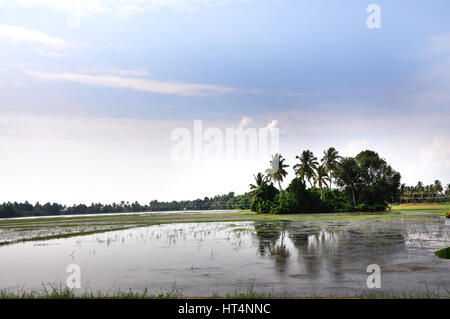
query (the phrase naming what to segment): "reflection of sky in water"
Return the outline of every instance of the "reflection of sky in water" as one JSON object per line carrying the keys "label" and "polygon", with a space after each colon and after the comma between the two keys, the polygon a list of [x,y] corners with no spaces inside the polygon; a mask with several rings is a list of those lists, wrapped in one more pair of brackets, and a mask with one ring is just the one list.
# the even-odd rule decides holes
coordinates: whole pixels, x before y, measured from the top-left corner
{"label": "reflection of sky in water", "polygon": [[252,284],[257,290],[295,296],[366,293],[367,266],[373,263],[380,264],[382,271],[382,289],[400,291],[416,289],[449,287],[450,263],[435,256],[433,251],[450,245],[450,226],[441,218],[430,218],[410,217],[405,219],[325,220],[314,220],[267,222],[190,223],[154,226],[64,239],[24,243],[0,247],[0,288],[23,286],[30,288],[39,288],[42,282],[66,282],[66,266],[73,263],[81,265],[83,287],[93,290],[139,290],[147,288],[156,293],[175,284],[188,296],[210,296],[215,292],[223,294],[245,289]]}

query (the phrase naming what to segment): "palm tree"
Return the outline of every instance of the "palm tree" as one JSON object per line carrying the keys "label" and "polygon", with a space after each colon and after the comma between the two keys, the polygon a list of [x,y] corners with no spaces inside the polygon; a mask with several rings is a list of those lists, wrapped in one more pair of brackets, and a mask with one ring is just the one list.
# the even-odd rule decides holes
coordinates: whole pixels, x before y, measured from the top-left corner
{"label": "palm tree", "polygon": [[335,169],[339,163],[340,158],[342,157],[338,155],[338,151],[333,147],[331,147],[324,151],[324,155],[322,159],[321,160],[327,174],[328,172],[328,177],[330,188],[331,190],[332,178],[332,173]]}
{"label": "palm tree", "polygon": [[271,167],[272,168],[267,169],[266,172],[268,178],[275,182],[277,182],[281,193],[283,194],[284,193],[281,186],[281,183],[286,175],[287,175],[287,171],[284,169],[290,166],[286,164],[284,164],[285,159],[280,155],[278,153],[272,156],[272,160],[270,161]]}
{"label": "palm tree", "polygon": [[435,192],[438,194],[440,194],[443,190],[442,184],[439,180],[435,180],[434,183],[434,187],[433,187]]}
{"label": "palm tree", "polygon": [[416,186],[416,190],[419,191],[423,191],[423,183],[420,181],[419,181]]}
{"label": "palm tree", "polygon": [[317,168],[316,173],[314,184],[315,185],[317,184],[320,190],[321,197],[322,199],[323,193],[323,187],[324,185],[327,186],[326,182],[330,179],[329,178],[328,176],[324,165],[321,165]]}
{"label": "palm tree", "polygon": [[313,154],[310,150],[305,150],[307,151],[303,151],[301,157],[297,156],[295,157],[301,161],[297,164],[293,166],[296,175],[300,177],[304,182],[306,177],[307,181],[308,180],[312,188],[311,178],[312,180],[315,176],[315,171],[317,167],[319,164],[316,157]]}
{"label": "palm tree", "polygon": [[255,184],[251,184],[249,185],[251,190],[254,190],[258,188],[264,183],[266,182],[267,178],[266,176],[265,176],[260,172],[256,174],[258,175],[253,175],[255,180]]}

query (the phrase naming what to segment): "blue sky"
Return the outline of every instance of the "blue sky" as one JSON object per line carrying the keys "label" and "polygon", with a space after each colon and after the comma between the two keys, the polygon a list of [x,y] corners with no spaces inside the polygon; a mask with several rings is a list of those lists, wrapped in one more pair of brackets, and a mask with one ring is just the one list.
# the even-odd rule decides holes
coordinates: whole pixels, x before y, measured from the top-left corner
{"label": "blue sky", "polygon": [[[194,119],[206,121],[210,127],[237,127],[243,117],[251,118],[254,125],[263,127],[275,120],[282,132],[280,148],[293,166],[295,155],[309,147],[318,155],[328,146],[334,145],[345,155],[355,155],[356,148],[373,147],[402,173],[404,183],[414,184],[420,179],[427,184],[437,179],[450,183],[450,144],[448,131],[450,94],[450,29],[448,1],[360,1],[180,0],[73,1],[53,0],[0,0],[0,142],[3,164],[1,173],[9,184],[2,192],[6,197],[0,200],[49,200],[72,201],[176,199],[198,197],[231,190],[244,192],[254,172],[264,170],[264,163],[231,163],[222,169],[224,182],[208,187],[212,167],[177,166],[167,161],[170,151],[170,133],[176,126],[191,127]],[[370,29],[366,27],[367,5],[377,3],[381,9],[381,29]],[[18,177],[32,176],[32,182],[26,185],[16,182]],[[148,168],[146,164],[170,171],[167,176]],[[240,166],[239,178],[230,178],[229,171]],[[127,149],[127,156],[119,160],[110,156],[122,152]],[[24,158],[24,149],[34,149],[34,156]],[[86,188],[80,175],[92,185]],[[82,160],[75,161],[77,154],[85,154]],[[177,187],[168,182],[177,178]],[[193,187],[191,178],[200,179]],[[71,169],[62,163],[71,163]]]}

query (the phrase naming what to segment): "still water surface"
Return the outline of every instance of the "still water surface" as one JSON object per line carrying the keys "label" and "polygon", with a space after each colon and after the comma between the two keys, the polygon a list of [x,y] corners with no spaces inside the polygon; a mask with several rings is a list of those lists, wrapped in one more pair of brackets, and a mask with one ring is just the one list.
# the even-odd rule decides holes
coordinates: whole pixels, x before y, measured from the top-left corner
{"label": "still water surface", "polygon": [[450,225],[441,217],[418,217],[384,219],[340,219],[263,222],[220,222],[175,224],[154,226],[62,239],[21,243],[0,247],[0,288],[40,289],[43,283],[65,283],[68,275],[65,270],[69,264],[76,264],[81,266],[82,290],[112,292],[119,290],[141,291],[146,288],[155,294],[175,286],[186,296],[207,296],[232,294],[243,291],[252,286],[258,292],[272,293],[276,296],[310,296],[355,295],[375,292],[366,286],[367,276],[366,269],[369,264],[379,264],[381,269],[381,291],[400,294],[404,292],[431,290],[446,295],[450,287],[450,260],[441,259],[434,255],[435,250],[450,246]]}

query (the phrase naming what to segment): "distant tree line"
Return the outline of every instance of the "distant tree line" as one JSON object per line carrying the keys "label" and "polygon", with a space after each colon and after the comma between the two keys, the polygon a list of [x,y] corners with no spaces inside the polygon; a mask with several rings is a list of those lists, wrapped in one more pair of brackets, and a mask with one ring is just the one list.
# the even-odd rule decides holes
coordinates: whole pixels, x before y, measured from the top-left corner
{"label": "distant tree line", "polygon": [[132,203],[122,201],[118,203],[107,204],[93,203],[91,205],[79,204],[71,206],[67,206],[55,203],[47,203],[42,205],[38,202],[34,205],[27,202],[23,203],[11,202],[0,204],[0,218],[24,217],[35,216],[69,215],[88,214],[104,214],[134,212],[169,211],[198,210],[240,209],[250,209],[250,198],[246,195],[240,195],[236,196],[233,191],[229,193],[222,195],[218,195],[210,198],[208,197],[201,199],[181,201],[161,202],[153,200],[147,205],[142,205],[136,201]]}
{"label": "distant tree line", "polygon": [[400,203],[441,203],[450,201],[450,184],[446,184],[445,190],[440,180],[435,180],[433,184],[428,185],[424,185],[420,180],[416,186],[407,186],[403,183],[400,188],[401,194]]}

